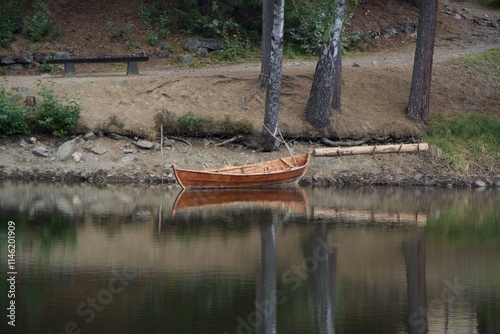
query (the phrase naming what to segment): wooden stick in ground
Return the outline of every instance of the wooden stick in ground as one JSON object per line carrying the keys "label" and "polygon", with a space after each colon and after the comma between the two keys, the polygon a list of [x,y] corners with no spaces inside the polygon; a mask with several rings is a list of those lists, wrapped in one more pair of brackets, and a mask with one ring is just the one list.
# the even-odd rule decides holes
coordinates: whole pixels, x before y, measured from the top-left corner
{"label": "wooden stick in ground", "polygon": [[389,145],[367,146],[346,147],[340,148],[320,148],[314,149],[314,156],[335,156],[352,155],[371,154],[394,153],[422,152],[428,151],[429,147],[430,146],[426,143],[421,143],[417,144],[393,144]]}

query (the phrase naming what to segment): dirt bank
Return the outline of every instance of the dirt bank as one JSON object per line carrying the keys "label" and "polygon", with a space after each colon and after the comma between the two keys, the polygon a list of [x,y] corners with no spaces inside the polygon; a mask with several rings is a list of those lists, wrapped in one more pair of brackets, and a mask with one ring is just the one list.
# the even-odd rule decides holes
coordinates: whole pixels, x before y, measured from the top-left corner
{"label": "dirt bank", "polygon": [[[141,66],[141,76],[124,76],[123,72],[111,73],[115,68],[99,68],[78,66],[76,78],[63,78],[60,70],[52,75],[8,75],[2,85],[22,91],[27,95],[36,95],[38,82],[53,87],[56,94],[77,96],[83,109],[79,123],[79,134],[90,132],[105,134],[94,139],[79,141],[76,150],[82,156],[77,163],[71,157],[64,162],[55,157],[57,147],[70,138],[60,139],[38,137],[31,141],[29,137],[0,138],[0,178],[67,180],[101,182],[174,182],[169,166],[174,163],[183,167],[200,168],[203,163],[219,167],[225,162],[237,165],[262,161],[289,154],[284,148],[281,152],[261,153],[239,144],[218,147],[214,144],[224,139],[224,130],[215,126],[207,129],[202,138],[186,138],[192,145],[173,140],[167,140],[163,151],[137,148],[132,142],[134,136],[157,142],[159,128],[155,122],[155,115],[164,110],[177,117],[189,112],[222,121],[227,119],[250,122],[255,134],[261,130],[266,92],[254,89],[260,68],[258,63],[196,68],[177,67],[170,61],[156,59]],[[318,146],[317,137],[324,136],[335,138],[390,138],[400,140],[417,140],[422,130],[404,116],[409,93],[415,40],[410,36],[399,35],[383,42],[390,48],[380,51],[344,57],[343,65],[343,110],[329,130],[320,132],[313,129],[302,119],[310,88],[315,62],[286,60],[284,66],[283,94],[280,115],[280,129],[291,142],[296,154]],[[442,2],[440,9],[431,98],[431,116],[443,113],[479,112],[499,116],[500,83],[492,83],[486,78],[474,75],[450,61],[458,55],[474,53],[500,44],[498,28],[477,24],[474,19],[486,15],[493,22],[500,20],[500,13],[469,4]],[[324,185],[334,184],[459,186],[500,185],[499,163],[492,166],[473,166],[467,171],[458,171],[446,165],[434,148],[428,153],[324,158],[315,157],[303,182]],[[415,21],[415,10],[406,8],[397,19]],[[32,150],[43,145],[47,150],[47,157],[36,156]],[[129,138],[110,139],[108,133],[121,134]],[[102,155],[92,152],[95,147],[102,149]],[[397,15],[389,12],[387,18]]]}

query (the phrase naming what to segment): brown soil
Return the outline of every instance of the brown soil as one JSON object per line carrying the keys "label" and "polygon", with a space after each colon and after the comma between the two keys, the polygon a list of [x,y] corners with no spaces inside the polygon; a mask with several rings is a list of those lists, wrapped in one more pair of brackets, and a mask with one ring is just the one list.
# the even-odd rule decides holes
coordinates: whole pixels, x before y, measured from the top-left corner
{"label": "brown soil", "polygon": [[[255,134],[261,130],[266,92],[254,89],[260,68],[258,61],[231,65],[211,64],[209,58],[196,58],[196,66],[190,67],[178,64],[175,56],[165,60],[153,57],[148,63],[140,63],[141,76],[124,76],[125,67],[121,65],[77,65],[78,76],[74,78],[61,78],[62,69],[51,75],[42,75],[35,69],[9,74],[5,85],[36,92],[37,81],[53,86],[57,94],[77,95],[83,110],[79,124],[80,133],[90,131],[106,133],[110,132],[153,139],[159,134],[155,116],[164,109],[177,116],[191,112],[218,120],[246,120],[253,124]],[[322,136],[334,138],[388,138],[402,140],[419,137],[421,129],[405,117],[404,110],[409,96],[414,48],[414,36],[399,33],[394,37],[368,40],[369,51],[344,57],[342,97],[343,110],[329,130],[320,132],[310,127],[302,118],[316,61],[286,60],[283,67],[284,80],[280,116],[280,130],[292,141],[296,153],[317,146],[315,138]],[[213,146],[225,136],[221,127],[213,126],[203,134],[207,139],[189,139],[193,146],[173,141],[166,147],[162,158],[159,151],[136,150],[132,155],[122,153],[122,148],[130,146],[131,140],[113,140],[105,137],[79,144],[83,159],[78,163],[37,157],[29,152],[41,142],[53,153],[62,140],[38,138],[39,143],[19,148],[20,138],[0,138],[0,168],[4,177],[73,179],[88,180],[160,180],[162,173],[171,180],[168,168],[162,167],[174,163],[185,167],[198,168],[204,163],[219,165],[225,162],[241,164],[271,159],[288,152],[260,153],[238,144],[221,147]],[[471,111],[500,116],[500,83],[476,76],[451,63],[448,59],[463,54],[474,53],[500,44],[499,28],[478,24],[478,18],[487,17],[498,23],[500,13],[469,3],[440,1],[440,8],[432,87],[431,117],[440,113],[458,113]],[[431,153],[331,158],[315,158],[304,181],[320,184],[345,183],[380,184],[469,185],[479,178],[491,185],[500,182],[498,166],[476,167],[466,172],[455,171]],[[115,26],[120,28],[131,22],[136,33],[143,26],[136,14],[134,3],[90,0],[80,6],[70,1],[58,1],[51,4],[51,8],[62,28],[59,42],[31,45],[21,38],[12,45],[10,50],[0,50],[0,54],[17,53],[24,49],[39,51],[69,50],[73,56],[123,55],[138,51],[121,42],[111,41],[105,24],[110,20],[107,13],[122,13],[111,17]],[[393,1],[370,1],[358,6],[349,29],[382,31],[391,27],[398,28],[402,22],[417,23],[418,11]],[[106,146],[110,151],[101,156],[91,153],[89,147]],[[167,40],[174,46],[173,54],[181,54],[179,37]],[[154,55],[158,50],[147,46],[144,51]],[[138,33],[135,37],[143,46],[147,44]]]}

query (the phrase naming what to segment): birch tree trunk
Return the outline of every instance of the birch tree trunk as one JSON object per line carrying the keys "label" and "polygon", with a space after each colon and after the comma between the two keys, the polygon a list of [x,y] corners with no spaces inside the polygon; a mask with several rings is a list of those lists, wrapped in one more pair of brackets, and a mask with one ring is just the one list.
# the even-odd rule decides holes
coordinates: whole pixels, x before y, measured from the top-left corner
{"label": "birch tree trunk", "polygon": [[430,92],[435,38],[437,17],[438,0],[421,0],[420,3],[419,19],[415,55],[411,89],[407,111],[407,116],[411,119],[415,120],[419,123],[423,124],[429,119]]}
{"label": "birch tree trunk", "polygon": [[270,70],[271,44],[271,39],[273,24],[273,0],[263,0],[262,7],[262,41],[261,72],[259,76],[259,80],[257,84],[257,89],[259,89],[267,84],[269,76]]}
{"label": "birch tree trunk", "polygon": [[283,37],[284,15],[284,0],[273,0],[273,27],[271,37],[271,44],[270,69],[269,77],[267,87],[265,112],[261,144],[263,151],[271,151],[275,149],[276,143],[276,136],[278,128],[279,111],[281,94],[281,77],[283,50]]}
{"label": "birch tree trunk", "polygon": [[334,22],[329,35],[329,38],[323,41],[320,57],[318,61],[313,79],[310,95],[306,106],[305,113],[306,120],[316,128],[323,128],[331,124],[330,118],[331,114],[333,94],[335,90],[334,108],[340,110],[341,73],[342,31],[346,0],[338,0],[337,5]]}

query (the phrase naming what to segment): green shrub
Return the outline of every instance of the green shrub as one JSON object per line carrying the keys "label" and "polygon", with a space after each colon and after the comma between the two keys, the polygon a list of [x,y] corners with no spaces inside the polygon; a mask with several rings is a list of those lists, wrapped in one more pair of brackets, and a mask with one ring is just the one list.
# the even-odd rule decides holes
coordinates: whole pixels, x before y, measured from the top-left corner
{"label": "green shrub", "polygon": [[181,133],[188,134],[196,135],[201,132],[202,132],[204,127],[210,127],[214,122],[213,118],[206,116],[202,116],[196,115],[191,111],[179,117],[178,121],[179,125],[179,129]]}
{"label": "green shrub", "polygon": [[37,42],[41,40],[43,36],[47,35],[50,31],[51,25],[50,12],[46,4],[42,2],[35,2],[33,5],[33,15],[27,17],[24,24],[24,32],[32,41]]}
{"label": "green shrub", "polygon": [[[37,103],[36,112],[36,123],[44,130],[49,132],[53,135],[57,137],[63,136],[73,131],[77,123],[80,113],[82,109],[78,102],[74,99],[68,98],[66,95],[60,98],[55,94],[53,90],[39,83],[38,85],[40,88],[39,94],[42,98],[41,102]],[[59,102],[59,98],[63,100],[63,103]]]}
{"label": "green shrub", "polygon": [[170,19],[167,11],[162,8],[162,1],[156,0],[153,4],[139,3],[137,6],[138,14],[145,24],[147,29],[148,42],[152,45],[157,44],[159,38],[164,39],[168,37],[169,33]]}
{"label": "green shrub", "polygon": [[23,102],[21,94],[8,94],[2,87],[0,90],[0,135],[6,136],[20,134],[29,134],[29,129],[27,123],[27,109]]}
{"label": "green shrub", "polygon": [[24,1],[17,1],[9,0],[0,6],[0,47],[7,47],[15,38],[14,34],[21,29],[21,15],[20,10]]}

